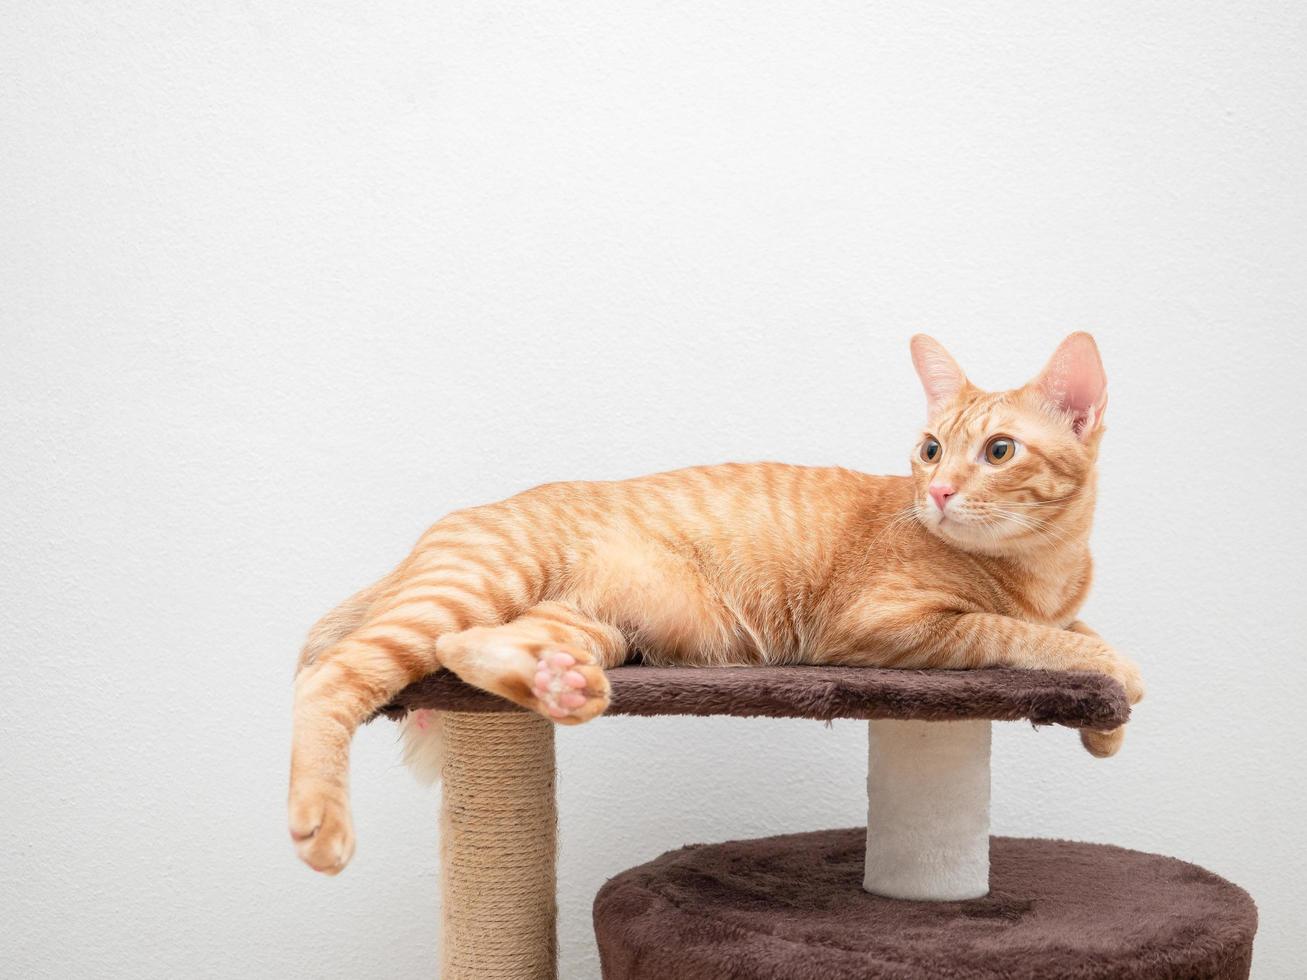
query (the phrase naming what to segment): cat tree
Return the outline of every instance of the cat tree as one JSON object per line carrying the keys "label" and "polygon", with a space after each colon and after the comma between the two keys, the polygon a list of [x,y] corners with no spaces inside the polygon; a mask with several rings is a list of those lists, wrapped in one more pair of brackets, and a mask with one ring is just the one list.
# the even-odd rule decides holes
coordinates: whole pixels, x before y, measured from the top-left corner
{"label": "cat tree", "polygon": [[[916,978],[920,977],[1247,978],[1256,923],[1255,907],[1245,891],[1199,868],[1173,859],[1102,845],[989,837],[991,722],[1016,720],[1106,731],[1126,722],[1130,711],[1119,685],[1102,675],[1015,670],[919,671],[824,667],[738,668],[660,668],[628,666],[609,671],[613,697],[607,715],[715,715],[868,720],[868,827],[683,848],[615,876],[595,898],[595,926],[605,980]],[[383,711],[395,719],[412,710],[439,709],[446,742],[442,818],[442,977],[446,980],[556,980],[554,726],[443,671],[407,688]]]}

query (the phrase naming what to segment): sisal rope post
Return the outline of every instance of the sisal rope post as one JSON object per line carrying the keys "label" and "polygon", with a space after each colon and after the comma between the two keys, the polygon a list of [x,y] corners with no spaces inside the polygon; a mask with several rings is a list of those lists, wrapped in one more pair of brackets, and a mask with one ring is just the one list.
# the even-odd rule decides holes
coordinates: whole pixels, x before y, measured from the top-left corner
{"label": "sisal rope post", "polygon": [[441,851],[442,879],[441,977],[445,980],[557,980],[556,897],[557,826],[553,724],[535,714],[445,712],[441,719],[444,743]]}

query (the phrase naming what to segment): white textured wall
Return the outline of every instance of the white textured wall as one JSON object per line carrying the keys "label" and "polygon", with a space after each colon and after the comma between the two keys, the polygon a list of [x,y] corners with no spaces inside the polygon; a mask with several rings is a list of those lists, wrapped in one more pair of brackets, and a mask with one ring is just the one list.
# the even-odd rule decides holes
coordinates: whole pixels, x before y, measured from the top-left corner
{"label": "white textured wall", "polygon": [[[996,830],[1117,842],[1194,859],[1250,888],[1263,910],[1255,976],[1300,977],[1304,906],[1304,578],[1303,330],[1307,325],[1307,69],[1301,2],[866,4],[862,3],[558,3],[6,3],[0,15],[0,331],[0,972],[17,977],[356,977],[430,974],[436,957],[435,801],[400,769],[386,724],[361,732],[354,757],[359,855],[340,879],[318,878],[294,861],[283,818],[291,662],[303,631],[320,612],[391,565],[440,513],[551,479],[620,476],[699,462],[767,458],[901,472],[922,409],[905,342],[916,329],[938,334],[983,385],[1021,382],[1071,328],[1096,331],[1113,385],[1096,544],[1100,578],[1085,617],[1144,664],[1152,689],[1120,759],[1092,762],[1068,731],[999,726],[995,765]],[[856,723],[607,720],[560,734],[564,977],[596,978],[588,904],[604,877],[680,843],[857,823],[863,815],[865,728]]]}

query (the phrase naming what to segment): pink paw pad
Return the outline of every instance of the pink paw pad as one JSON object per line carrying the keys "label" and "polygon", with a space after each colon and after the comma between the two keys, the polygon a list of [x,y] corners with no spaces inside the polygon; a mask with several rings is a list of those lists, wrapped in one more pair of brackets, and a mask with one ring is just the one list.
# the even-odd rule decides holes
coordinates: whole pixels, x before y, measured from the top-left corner
{"label": "pink paw pad", "polygon": [[577,662],[573,656],[564,652],[558,651],[546,654],[539,659],[533,683],[534,694],[542,703],[551,717],[563,718],[586,703],[588,697],[581,691],[588,685],[585,677],[574,668]]}

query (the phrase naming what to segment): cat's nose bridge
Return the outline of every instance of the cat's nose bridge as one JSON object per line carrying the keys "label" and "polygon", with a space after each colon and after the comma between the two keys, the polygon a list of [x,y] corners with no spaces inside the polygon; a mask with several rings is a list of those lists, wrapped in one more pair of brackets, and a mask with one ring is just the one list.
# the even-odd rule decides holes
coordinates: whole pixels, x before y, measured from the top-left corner
{"label": "cat's nose bridge", "polygon": [[929,494],[941,512],[944,510],[946,504],[951,497],[955,495],[957,491],[955,485],[951,483],[933,482],[928,487]]}

